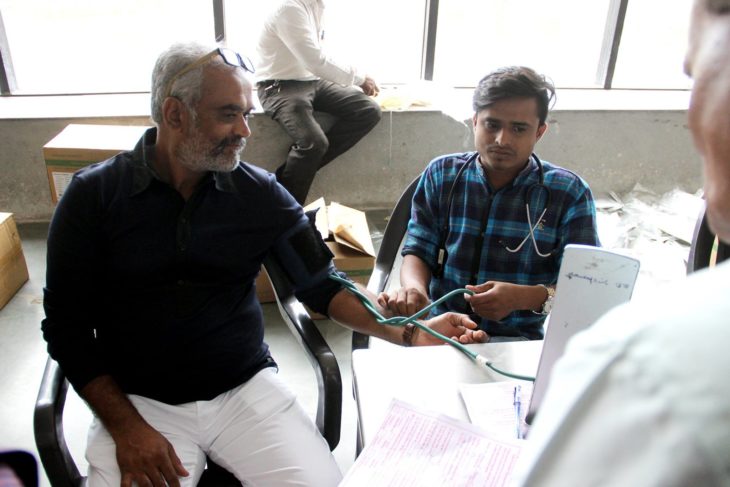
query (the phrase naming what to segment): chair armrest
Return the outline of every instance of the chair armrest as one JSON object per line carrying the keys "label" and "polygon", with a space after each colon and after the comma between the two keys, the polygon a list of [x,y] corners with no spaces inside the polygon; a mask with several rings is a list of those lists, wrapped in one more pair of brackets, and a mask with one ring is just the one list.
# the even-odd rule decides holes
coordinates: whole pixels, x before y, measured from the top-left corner
{"label": "chair armrest", "polygon": [[50,481],[53,486],[74,487],[82,485],[83,478],[79,472],[66,444],[63,429],[63,413],[68,386],[67,382],[58,364],[50,356],[47,361],[34,411],[34,435],[41,462]]}
{"label": "chair armrest", "polygon": [[335,448],[339,442],[340,436],[342,409],[342,381],[339,366],[334,354],[325,340],[311,319],[305,308],[295,297],[290,281],[279,264],[269,255],[264,262],[264,266],[273,286],[280,312],[285,322],[304,349],[315,371],[319,390],[316,423],[318,428],[328,443],[331,450]]}

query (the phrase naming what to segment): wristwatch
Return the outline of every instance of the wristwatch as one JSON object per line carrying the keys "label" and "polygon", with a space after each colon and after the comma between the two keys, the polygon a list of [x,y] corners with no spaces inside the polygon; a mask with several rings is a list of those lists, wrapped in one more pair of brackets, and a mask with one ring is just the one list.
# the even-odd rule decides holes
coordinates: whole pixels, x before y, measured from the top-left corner
{"label": "wristwatch", "polygon": [[555,287],[550,286],[540,285],[545,288],[547,292],[547,297],[543,304],[540,312],[544,315],[548,315],[552,310],[553,302],[555,294]]}

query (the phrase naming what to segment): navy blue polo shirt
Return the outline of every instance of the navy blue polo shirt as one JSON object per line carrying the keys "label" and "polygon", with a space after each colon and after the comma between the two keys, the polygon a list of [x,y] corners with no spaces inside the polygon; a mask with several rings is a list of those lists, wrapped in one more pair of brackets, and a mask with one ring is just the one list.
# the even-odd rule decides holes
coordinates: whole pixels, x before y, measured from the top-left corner
{"label": "navy blue polo shirt", "polygon": [[[125,393],[137,394],[171,404],[210,399],[245,382],[263,367],[274,365],[264,340],[262,312],[255,293],[254,282],[266,253],[310,223],[299,205],[271,174],[243,162],[230,173],[209,173],[186,202],[176,190],[159,179],[151,168],[157,129],[149,129],[134,150],[78,171],[56,208],[49,231],[43,329],[49,351],[77,391],[98,375],[111,374]],[[325,276],[317,286],[303,291],[309,306],[323,312],[340,286]]]}

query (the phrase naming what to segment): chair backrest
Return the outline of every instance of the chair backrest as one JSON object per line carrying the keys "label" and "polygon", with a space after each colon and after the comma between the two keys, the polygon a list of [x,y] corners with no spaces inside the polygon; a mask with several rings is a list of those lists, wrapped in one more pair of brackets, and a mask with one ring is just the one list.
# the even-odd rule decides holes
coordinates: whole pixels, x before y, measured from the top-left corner
{"label": "chair backrest", "polygon": [[[420,173],[401,194],[391,214],[378,251],[373,271],[367,285],[367,289],[376,295],[385,290],[390,280],[403,241],[406,233],[411,214],[412,199],[421,176]],[[369,343],[369,336],[353,331],[352,344],[352,350],[367,348]]]}
{"label": "chair backrest", "polygon": [[[295,297],[290,281],[281,267],[273,258],[267,257],[263,265],[271,281],[282,317],[306,352],[316,374],[318,385],[318,401],[316,424],[332,450],[339,444],[342,406],[342,384],[339,366],[333,353],[303,306]],[[53,486],[74,487],[86,485],[86,477],[80,473],[65,440],[63,428],[63,414],[68,387],[68,383],[59,365],[50,356],[47,361],[34,411],[34,433],[40,459],[45,471]],[[209,462],[210,467],[206,469],[198,485],[221,487],[240,484],[233,475]]]}
{"label": "chair backrest", "polygon": [[687,264],[687,274],[708,267],[714,263],[719,263],[726,259],[730,256],[730,245],[718,240],[715,235],[709,228],[707,221],[706,210],[706,206],[703,201],[696,223],[694,231]]}

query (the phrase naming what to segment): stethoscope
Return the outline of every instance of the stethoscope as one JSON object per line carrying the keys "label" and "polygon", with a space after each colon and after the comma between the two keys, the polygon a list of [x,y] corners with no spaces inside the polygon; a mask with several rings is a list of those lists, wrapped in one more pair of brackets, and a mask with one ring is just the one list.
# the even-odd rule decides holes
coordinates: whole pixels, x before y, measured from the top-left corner
{"label": "stethoscope", "polygon": [[[538,182],[531,185],[527,190],[524,197],[526,216],[529,230],[527,235],[516,247],[512,248],[501,242],[505,249],[511,253],[518,253],[524,246],[531,239],[536,254],[544,259],[550,257],[555,251],[545,253],[540,251],[535,236],[535,231],[542,223],[551,201],[551,191],[544,183],[544,169],[541,161],[536,154],[532,152],[531,157],[536,163],[538,167]],[[449,222],[454,195],[454,191],[464,171],[471,163],[476,161],[479,153],[475,152],[458,171],[448,193],[446,217],[444,224],[440,233],[441,237],[437,254],[437,264],[433,274],[437,278],[442,277],[448,255],[446,244],[450,231]],[[470,284],[476,284],[477,277],[482,250],[484,235],[486,228],[489,211],[489,205],[487,205],[482,215],[480,228],[482,229],[476,240],[472,263]],[[533,225],[530,206],[531,197],[535,191],[544,193],[546,198],[544,208]]]}

